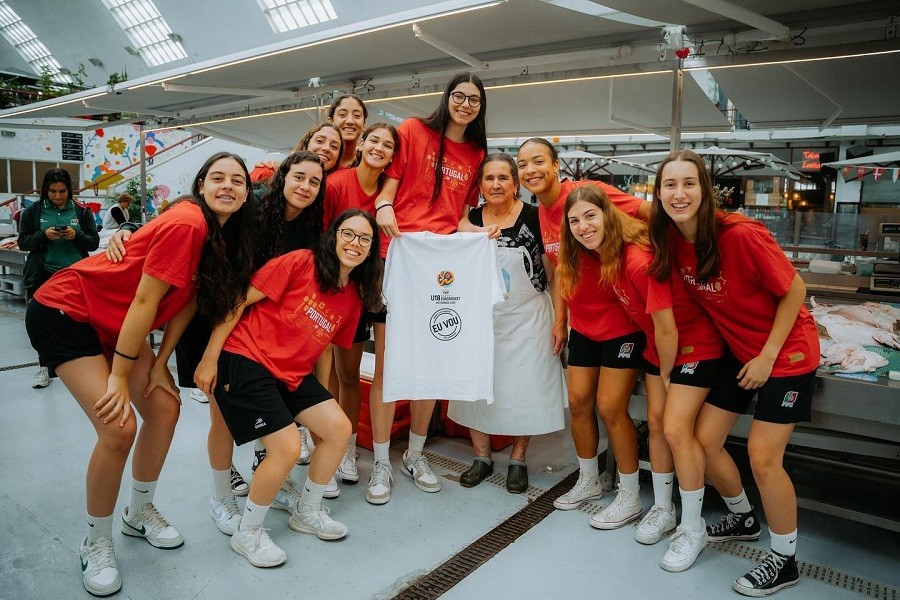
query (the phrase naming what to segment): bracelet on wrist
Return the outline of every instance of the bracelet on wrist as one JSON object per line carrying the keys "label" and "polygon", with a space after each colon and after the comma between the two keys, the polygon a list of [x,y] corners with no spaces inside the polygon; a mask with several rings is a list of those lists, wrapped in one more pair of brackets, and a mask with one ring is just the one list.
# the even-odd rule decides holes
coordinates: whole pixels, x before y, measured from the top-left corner
{"label": "bracelet on wrist", "polygon": [[383,208],[388,207],[389,207],[393,208],[393,204],[389,202],[385,202],[375,208],[375,212],[377,215],[377,212]]}
{"label": "bracelet on wrist", "polygon": [[114,352],[117,355],[128,360],[135,361],[140,357],[138,356],[134,356],[126,354],[121,352],[117,349],[115,349]]}

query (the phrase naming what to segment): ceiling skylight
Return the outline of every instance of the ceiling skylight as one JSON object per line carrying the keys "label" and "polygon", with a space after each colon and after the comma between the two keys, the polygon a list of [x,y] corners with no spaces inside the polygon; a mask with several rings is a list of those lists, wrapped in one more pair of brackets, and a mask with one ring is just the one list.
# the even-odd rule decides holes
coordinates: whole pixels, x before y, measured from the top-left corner
{"label": "ceiling skylight", "polygon": [[74,81],[70,75],[61,73],[61,65],[52,55],[48,48],[41,42],[33,31],[22,20],[19,16],[4,0],[0,0],[0,32],[7,41],[11,44],[38,75],[42,75],[46,71],[54,82],[64,84],[70,83]]}
{"label": "ceiling skylight", "polygon": [[263,11],[272,29],[277,33],[281,33],[336,19],[337,15],[330,0],[256,0]]}
{"label": "ceiling skylight", "polygon": [[148,66],[154,67],[188,57],[182,45],[180,36],[172,32],[171,28],[162,16],[152,0],[101,0],[128,37],[131,45],[127,50],[131,53],[140,55]]}

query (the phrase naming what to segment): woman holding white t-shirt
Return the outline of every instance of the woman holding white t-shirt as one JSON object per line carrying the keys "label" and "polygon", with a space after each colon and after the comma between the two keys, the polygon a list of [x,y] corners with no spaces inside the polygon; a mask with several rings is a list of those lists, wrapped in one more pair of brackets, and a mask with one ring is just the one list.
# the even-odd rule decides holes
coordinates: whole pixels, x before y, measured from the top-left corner
{"label": "woman holding white t-shirt", "polygon": [[[473,73],[459,73],[447,83],[438,106],[428,117],[407,119],[398,129],[400,136],[399,150],[385,173],[387,178],[375,204],[376,220],[383,235],[381,253],[386,257],[389,240],[405,231],[430,231],[444,235],[456,231],[460,219],[476,201],[478,192],[476,171],[486,153],[486,98],[482,81]],[[389,458],[390,435],[395,406],[382,400],[385,329],[385,311],[379,319],[373,319],[376,351],[375,372],[369,397],[373,435],[375,461],[366,492],[367,501],[378,506],[390,500],[392,476]],[[433,493],[441,490],[441,484],[422,452],[435,401],[419,400],[411,403],[411,423],[408,448],[403,457],[404,471],[412,477],[420,490]]]}

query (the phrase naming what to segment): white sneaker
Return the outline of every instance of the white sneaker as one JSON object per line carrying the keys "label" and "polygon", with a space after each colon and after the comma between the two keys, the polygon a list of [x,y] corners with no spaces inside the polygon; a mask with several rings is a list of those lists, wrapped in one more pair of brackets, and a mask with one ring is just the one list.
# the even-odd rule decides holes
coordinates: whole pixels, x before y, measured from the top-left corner
{"label": "white sneaker", "polygon": [[409,450],[405,450],[402,458],[403,472],[413,478],[416,486],[421,490],[430,493],[434,493],[440,491],[442,487],[440,480],[433,471],[424,453],[414,459],[408,458]]}
{"label": "white sneaker", "polygon": [[635,540],[640,543],[650,545],[657,543],[664,536],[676,528],[676,517],[674,505],[668,508],[665,508],[654,504],[642,520],[635,532]]}
{"label": "white sneaker", "polygon": [[49,371],[47,367],[40,367],[38,371],[34,374],[32,383],[32,387],[36,389],[49,387],[50,382]]}
{"label": "white sneaker", "polygon": [[271,508],[290,512],[294,512],[301,498],[301,494],[290,480],[285,480],[272,503]]}
{"label": "white sneaker", "polygon": [[129,516],[129,506],[126,506],[123,512],[121,532],[126,535],[145,538],[153,547],[168,549],[179,547],[184,543],[184,539],[176,529],[168,523],[166,519],[162,517],[156,508],[152,503],[146,503],[141,511],[133,516]]}
{"label": "white sneaker", "polygon": [[296,464],[300,465],[308,465],[311,460],[311,454],[315,447],[309,429],[300,425],[299,429],[301,436],[301,452]]}
{"label": "white sneaker", "polygon": [[327,484],[323,493],[323,497],[327,499],[333,499],[339,497],[340,493],[340,486],[339,481],[336,475],[333,475]]}
{"label": "white sneaker", "polygon": [[368,481],[366,493],[366,499],[370,504],[377,505],[381,505],[386,503],[390,500],[392,483],[393,480],[391,466],[390,462],[379,460],[374,463],[372,473]]}
{"label": "white sneaker", "polygon": [[205,392],[197,388],[193,388],[189,394],[191,399],[197,402],[205,404],[209,404],[209,399]]}
{"label": "white sneaker", "polygon": [[640,517],[642,509],[639,492],[625,489],[620,486],[613,502],[599,513],[593,516],[590,521],[590,525],[594,528],[608,530],[618,528]]}
{"label": "white sneaker", "polygon": [[659,563],[661,568],[670,572],[682,572],[691,567],[707,543],[707,535],[704,522],[703,527],[695,531],[678,526],[671,538],[669,547]]}
{"label": "white sneaker", "polygon": [[562,510],[570,510],[577,509],[583,503],[587,501],[599,499],[602,497],[603,491],[599,476],[591,475],[586,476],[581,472],[577,481],[573,488],[556,499],[553,503],[555,508]]}
{"label": "white sneaker", "polygon": [[356,446],[349,446],[342,459],[337,471],[337,474],[340,478],[342,482],[353,484],[359,482],[359,473],[356,462],[357,460]]}
{"label": "white sneaker", "polygon": [[224,498],[218,498],[213,495],[210,499],[210,515],[222,533],[231,536],[236,532],[241,522],[241,513],[234,495],[229,495]]}
{"label": "white sneaker", "polygon": [[301,533],[309,533],[315,535],[322,540],[336,540],[345,537],[349,531],[346,526],[330,517],[328,508],[318,504],[315,508],[301,507],[292,514],[288,522],[290,528]]}
{"label": "white sneaker", "polygon": [[89,544],[87,538],[83,539],[80,550],[80,557],[84,588],[90,593],[96,596],[106,596],[111,595],[119,591],[122,585],[114,552],[113,541],[104,536],[98,538]]}
{"label": "white sneaker", "polygon": [[231,538],[230,546],[233,551],[247,558],[252,565],[263,568],[277,566],[286,562],[286,553],[273,542],[265,529],[261,527],[243,531],[239,529]]}

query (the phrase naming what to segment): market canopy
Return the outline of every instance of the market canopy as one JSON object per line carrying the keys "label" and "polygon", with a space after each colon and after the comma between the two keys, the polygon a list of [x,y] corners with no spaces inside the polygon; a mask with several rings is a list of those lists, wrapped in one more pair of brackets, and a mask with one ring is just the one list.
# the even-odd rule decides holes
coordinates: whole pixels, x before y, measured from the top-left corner
{"label": "market canopy", "polygon": [[900,151],[879,154],[826,163],[822,166],[832,167],[839,170],[846,181],[851,181],[861,179],[867,175],[871,174],[876,182],[886,173],[890,173],[890,177],[896,182],[900,171]]}
{"label": "market canopy", "polygon": [[[730,149],[712,146],[707,148],[692,149],[692,151],[704,158],[713,178],[726,177],[749,176],[787,177],[797,180],[804,175],[789,163],[769,153]],[[610,159],[639,165],[655,173],[659,165],[669,154],[668,152],[653,152],[615,156]]]}

